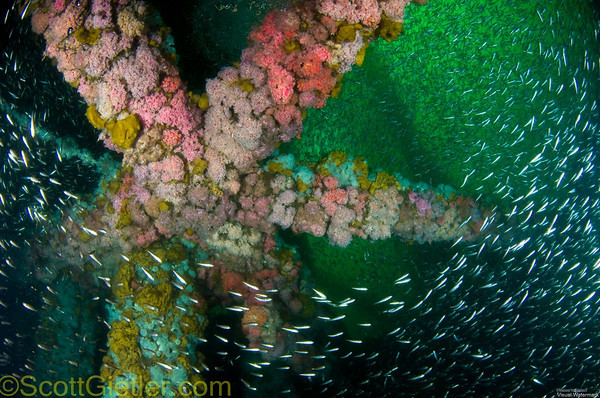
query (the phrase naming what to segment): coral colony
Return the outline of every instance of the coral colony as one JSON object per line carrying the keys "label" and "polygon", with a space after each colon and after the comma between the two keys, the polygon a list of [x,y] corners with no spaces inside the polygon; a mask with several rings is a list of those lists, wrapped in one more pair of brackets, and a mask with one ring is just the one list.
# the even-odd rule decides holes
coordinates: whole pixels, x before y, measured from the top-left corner
{"label": "coral colony", "polygon": [[[107,148],[123,154],[122,166],[106,174],[92,201],[78,200],[66,216],[51,244],[37,248],[37,257],[51,261],[54,270],[76,266],[86,270],[110,290],[113,298],[108,305],[108,347],[100,374],[108,381],[138,378],[138,382],[168,380],[201,380],[203,355],[196,348],[206,327],[206,297],[218,298],[228,310],[239,313],[246,342],[238,344],[246,351],[260,352],[263,361],[286,357],[298,373],[312,375],[319,362],[294,360],[296,343],[303,341],[302,331],[293,328],[290,319],[306,311],[306,297],[316,295],[301,279],[302,258],[277,236],[280,229],[326,237],[332,245],[344,247],[354,238],[375,240],[393,237],[418,243],[478,239],[495,215],[448,187],[412,186],[399,176],[368,169],[367,160],[336,150],[315,164],[298,164],[292,156],[277,152],[278,145],[300,136],[307,108],[320,108],[343,88],[343,74],[363,62],[366,47],[378,37],[394,41],[402,31],[406,0],[309,0],[267,14],[261,25],[254,29],[239,62],[220,71],[217,77],[209,80],[202,95],[189,92],[179,76],[168,31],[151,7],[140,1],[43,1],[31,11],[32,28],[46,40],[45,56],[52,58],[68,83],[75,87],[88,105],[86,115]],[[39,278],[53,278],[51,271]]]}

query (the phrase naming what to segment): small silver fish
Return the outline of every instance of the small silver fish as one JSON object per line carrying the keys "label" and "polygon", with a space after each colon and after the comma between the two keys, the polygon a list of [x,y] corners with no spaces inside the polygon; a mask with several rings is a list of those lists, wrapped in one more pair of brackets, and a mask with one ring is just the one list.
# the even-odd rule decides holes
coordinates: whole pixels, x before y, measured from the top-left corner
{"label": "small silver fish", "polygon": [[156,255],[149,250],[147,250],[147,252],[154,260],[160,264],[162,264],[163,261]]}

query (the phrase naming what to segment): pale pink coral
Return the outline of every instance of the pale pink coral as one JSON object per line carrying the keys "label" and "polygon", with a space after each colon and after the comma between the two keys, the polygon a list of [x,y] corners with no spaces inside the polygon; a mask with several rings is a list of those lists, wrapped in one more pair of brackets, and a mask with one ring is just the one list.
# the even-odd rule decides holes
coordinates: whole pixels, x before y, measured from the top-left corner
{"label": "pale pink coral", "polygon": [[359,23],[373,27],[378,26],[381,11],[380,11],[377,0],[320,0],[318,3],[318,10],[322,13],[337,21],[346,21],[352,24]]}
{"label": "pale pink coral", "polygon": [[410,0],[388,0],[386,1],[381,1],[380,6],[383,12],[389,18],[396,21],[402,21],[404,18],[404,8],[410,4]]}
{"label": "pale pink coral", "polygon": [[182,84],[182,83],[180,78],[175,76],[166,76],[161,83],[161,86],[164,91],[169,93],[173,93],[178,89],[179,89]]}
{"label": "pale pink coral", "polygon": [[167,102],[166,96],[160,92],[156,92],[154,93],[139,99],[135,99],[130,103],[129,107],[139,118],[144,126],[148,127],[155,124],[158,112]]}
{"label": "pale pink coral", "polygon": [[268,84],[273,98],[277,104],[287,104],[290,100],[293,92],[295,81],[293,75],[288,71],[278,65],[272,65],[268,72]]}
{"label": "pale pink coral", "polygon": [[225,163],[223,157],[215,151],[209,148],[205,153],[205,158],[208,163],[207,174],[214,182],[218,183],[224,180],[226,172]]}
{"label": "pale pink coral", "polygon": [[395,225],[399,218],[399,207],[403,200],[396,189],[390,188],[386,190],[377,189],[369,200],[366,209],[366,214],[362,228],[365,234],[372,239],[385,239],[391,237],[391,228]]}
{"label": "pale pink coral", "polygon": [[100,82],[97,86],[97,92],[96,107],[102,118],[109,120],[115,118],[119,113],[125,109],[129,98],[125,85],[119,81],[110,79],[106,81]]}
{"label": "pale pink coral", "polygon": [[292,230],[297,233],[306,232],[318,237],[323,236],[326,231],[329,218],[321,206],[316,202],[309,202],[298,209],[292,225]]}
{"label": "pale pink coral", "polygon": [[158,86],[159,67],[158,54],[156,50],[144,45],[139,45],[134,56],[120,59],[115,65],[122,79],[127,83],[127,87],[133,98],[141,98],[147,95]]}
{"label": "pale pink coral", "polygon": [[326,213],[332,217],[337,210],[337,204],[345,205],[348,200],[348,196],[345,190],[340,188],[336,188],[336,189],[325,191],[322,196],[320,200],[321,205],[325,208]]}
{"label": "pale pink coral", "polygon": [[159,239],[155,229],[152,227],[148,229],[147,229],[142,233],[137,235],[136,241],[139,246],[142,246],[147,245]]}
{"label": "pale pink coral", "polygon": [[187,162],[191,162],[196,159],[200,159],[204,153],[204,149],[203,145],[199,142],[199,138],[203,136],[203,130],[196,130],[189,133],[183,136],[183,141],[180,149],[178,149],[183,155]]}
{"label": "pale pink coral", "polygon": [[352,241],[352,235],[350,231],[349,224],[355,219],[355,212],[352,210],[344,206],[338,205],[335,213],[328,228],[327,233],[330,243],[343,247],[345,247]]}
{"label": "pale pink coral", "polygon": [[296,213],[296,209],[289,205],[293,204],[296,198],[296,193],[290,190],[286,190],[278,196],[276,202],[273,206],[272,212],[267,220],[272,223],[277,224],[284,228],[289,228],[292,224],[294,217]]}
{"label": "pale pink coral", "polygon": [[97,29],[101,29],[106,28],[110,26],[112,22],[112,17],[111,0],[96,0],[92,2],[91,9],[92,18],[91,19],[91,24],[93,28]]}
{"label": "pale pink coral", "polygon": [[418,214],[423,217],[427,215],[427,214],[431,209],[431,204],[421,195],[413,191],[409,192],[409,198],[412,203],[414,203],[417,209]]}
{"label": "pale pink coral", "polygon": [[175,180],[182,180],[185,174],[184,167],[184,161],[178,156],[174,155],[169,157],[162,161],[157,162],[153,162],[148,165],[151,170],[159,175],[160,180],[167,182]]}
{"label": "pale pink coral", "polygon": [[166,145],[171,146],[175,146],[180,144],[181,143],[182,135],[180,131],[175,129],[167,129],[163,131],[163,141]]}
{"label": "pale pink coral", "polygon": [[32,17],[31,21],[33,30],[36,34],[41,34],[47,29],[49,22],[49,14],[44,12],[36,12]]}

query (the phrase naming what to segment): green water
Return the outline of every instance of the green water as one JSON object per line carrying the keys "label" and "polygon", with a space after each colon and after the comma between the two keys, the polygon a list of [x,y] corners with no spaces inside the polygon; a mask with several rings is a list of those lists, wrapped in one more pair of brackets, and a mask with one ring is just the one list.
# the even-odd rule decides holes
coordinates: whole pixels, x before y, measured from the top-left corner
{"label": "green water", "polygon": [[[537,186],[556,184],[560,171],[555,165],[569,153],[552,151],[556,132],[574,126],[580,113],[590,112],[591,102],[600,95],[598,75],[581,64],[582,59],[598,62],[600,47],[594,35],[595,22],[590,1],[517,1],[510,4],[498,1],[484,2],[436,0],[424,7],[410,6],[406,11],[405,32],[397,42],[376,41],[368,49],[364,64],[344,76],[342,92],[338,98],[330,99],[323,109],[309,109],[301,139],[281,146],[281,152],[294,154],[299,161],[317,161],[332,150],[342,150],[357,156],[364,156],[371,168],[400,173],[413,182],[421,181],[434,185],[444,183],[459,188],[470,175],[461,190],[463,194],[478,197],[508,213],[514,199],[530,192],[532,176],[538,177]],[[422,248],[412,247],[394,239],[373,243],[354,241],[349,248],[342,250],[328,246],[326,238],[300,237],[291,241],[301,247],[302,258],[311,269],[319,288],[340,295],[352,293],[351,286],[360,285],[376,290],[380,298],[397,292],[394,287],[382,282],[403,274],[416,262],[422,267],[432,266],[434,259],[422,260]],[[367,304],[357,306],[347,322],[349,327],[365,318],[374,309]],[[543,163],[529,164],[544,148]],[[585,133],[574,137],[573,146],[587,138]],[[369,262],[363,260],[375,253]]]}
{"label": "green water", "polygon": [[[329,100],[325,108],[309,110],[301,140],[282,147],[282,152],[291,152],[302,161],[315,161],[332,150],[343,150],[366,158],[371,167],[401,173],[411,180],[436,184],[445,183],[460,188],[466,175],[474,171],[463,188],[464,193],[490,195],[499,205],[501,195],[493,194],[509,174],[517,174],[537,154],[536,150],[555,129],[573,125],[584,103],[591,102],[590,97],[579,102],[573,86],[573,77],[581,84],[585,80],[594,88],[587,93],[591,98],[598,97],[598,76],[573,60],[582,60],[586,51],[590,60],[598,59],[600,48],[593,31],[596,24],[589,1],[517,1],[510,4],[498,1],[484,2],[435,0],[423,7],[411,6],[406,10],[405,32],[395,43],[378,40],[369,47],[363,66],[344,76],[342,93],[338,98]],[[565,114],[559,126],[551,122],[547,114],[553,107]],[[553,48],[555,55],[544,57],[544,51]],[[532,129],[528,123],[533,115],[537,116]],[[563,48],[568,66],[562,66]],[[576,41],[570,42],[574,31],[578,32]],[[556,90],[562,83],[565,87],[558,95]],[[515,162],[516,154],[527,153]],[[514,144],[522,130],[522,140]],[[495,169],[495,175],[482,182]],[[499,156],[492,169],[489,165]],[[541,111],[550,104],[545,115]]]}

